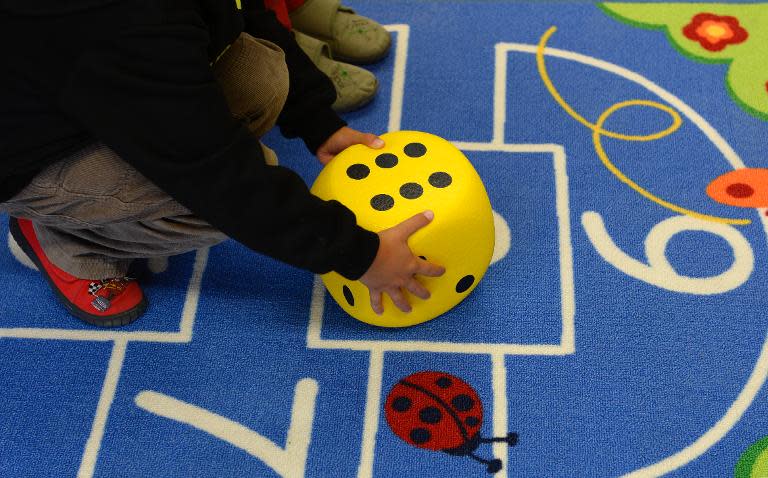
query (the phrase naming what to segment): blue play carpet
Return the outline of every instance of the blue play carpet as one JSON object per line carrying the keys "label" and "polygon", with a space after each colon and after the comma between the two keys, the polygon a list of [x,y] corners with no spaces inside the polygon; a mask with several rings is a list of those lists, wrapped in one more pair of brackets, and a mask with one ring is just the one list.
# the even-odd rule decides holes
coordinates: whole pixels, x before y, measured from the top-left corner
{"label": "blue play carpet", "polygon": [[[705,190],[714,179],[734,169],[768,167],[768,73],[765,37],[768,4],[608,4],[550,2],[351,0],[347,4],[389,26],[394,40],[392,55],[372,67],[382,86],[373,104],[346,117],[355,128],[369,131],[422,130],[451,140],[467,155],[485,182],[497,219],[497,258],[476,290],[460,305],[435,321],[401,330],[373,328],[347,317],[312,275],[252,253],[234,242],[174,258],[145,283],[150,306],[147,316],[120,330],[95,329],[65,314],[39,275],[18,261],[2,241],[0,269],[0,477],[482,477],[500,459],[499,477],[607,477],[611,476],[768,477],[768,392],[764,386],[768,372],[768,223],[764,204],[743,209],[715,202]],[[321,167],[300,145],[271,133],[265,141],[311,184]],[[462,442],[458,450],[429,449],[430,439]],[[8,235],[3,216],[0,237]]]}

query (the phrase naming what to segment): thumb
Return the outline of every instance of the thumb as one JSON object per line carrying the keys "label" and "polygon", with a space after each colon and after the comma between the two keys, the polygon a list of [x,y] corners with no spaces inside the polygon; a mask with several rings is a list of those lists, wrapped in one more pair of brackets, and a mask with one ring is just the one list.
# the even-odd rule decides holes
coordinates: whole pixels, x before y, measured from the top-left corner
{"label": "thumb", "polygon": [[382,148],[385,144],[383,140],[377,136],[373,134],[369,133],[362,133],[362,137],[360,142],[366,145],[371,148],[378,149]]}
{"label": "thumb", "polygon": [[430,223],[434,218],[434,213],[430,210],[429,210],[422,213],[415,215],[399,224],[397,227],[400,233],[404,234],[406,238],[407,238]]}

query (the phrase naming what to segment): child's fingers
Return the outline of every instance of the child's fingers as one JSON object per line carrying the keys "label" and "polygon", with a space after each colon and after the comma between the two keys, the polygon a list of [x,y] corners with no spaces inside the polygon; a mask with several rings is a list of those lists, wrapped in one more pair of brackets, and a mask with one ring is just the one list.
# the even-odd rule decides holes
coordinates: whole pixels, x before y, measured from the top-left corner
{"label": "child's fingers", "polygon": [[370,294],[370,300],[371,306],[374,311],[377,315],[381,315],[383,312],[382,297],[381,292],[369,290]]}
{"label": "child's fingers", "polygon": [[402,311],[407,313],[411,312],[411,307],[402,292],[399,288],[396,288],[387,290],[387,293],[390,297],[395,305]]}
{"label": "child's fingers", "polygon": [[429,299],[431,295],[429,291],[419,282],[414,278],[408,283],[406,287],[409,292],[423,300]]}
{"label": "child's fingers", "polygon": [[443,275],[446,270],[444,267],[437,265],[431,263],[420,259],[419,265],[417,269],[416,274],[425,276],[430,277],[439,277]]}
{"label": "child's fingers", "polygon": [[383,148],[385,144],[382,139],[375,135],[370,133],[364,133],[364,144],[372,148],[377,149]]}
{"label": "child's fingers", "polygon": [[398,230],[399,233],[403,234],[406,239],[412,235],[417,231],[430,223],[434,217],[434,213],[431,211],[425,211],[425,212],[417,214],[395,226]]}

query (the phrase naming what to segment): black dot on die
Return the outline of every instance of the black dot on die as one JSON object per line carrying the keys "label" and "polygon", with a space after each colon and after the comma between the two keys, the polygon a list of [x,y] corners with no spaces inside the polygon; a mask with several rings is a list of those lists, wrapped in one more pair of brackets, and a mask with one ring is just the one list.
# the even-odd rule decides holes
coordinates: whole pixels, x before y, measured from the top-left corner
{"label": "black dot on die", "polygon": [[405,154],[411,157],[415,158],[420,157],[426,154],[427,149],[424,144],[418,143],[410,143],[405,146],[404,150]]}
{"label": "black dot on die", "polygon": [[462,293],[468,290],[473,284],[475,280],[474,276],[470,275],[466,275],[456,285],[456,293]]}
{"label": "black dot on die", "polygon": [[351,291],[347,285],[343,285],[343,295],[347,302],[350,306],[354,306],[355,302],[354,297]]}
{"label": "black dot on die", "polygon": [[465,412],[470,410],[474,407],[474,402],[472,398],[465,394],[461,394],[454,397],[451,401],[451,403],[456,410],[461,412]]}
{"label": "black dot on die", "polygon": [[421,428],[416,428],[410,431],[410,437],[413,443],[418,444],[423,444],[429,441],[431,437],[431,435],[429,431],[425,429]]}
{"label": "black dot on die", "polygon": [[452,183],[452,177],[448,173],[444,172],[436,172],[431,174],[428,180],[430,184],[434,187],[439,188],[444,188],[448,186]]}
{"label": "black dot on die", "polygon": [[405,412],[411,408],[412,402],[409,398],[404,396],[401,396],[394,399],[392,403],[392,407],[394,411],[401,412]]}
{"label": "black dot on die", "polygon": [[349,178],[356,180],[361,180],[367,177],[370,173],[370,169],[366,165],[362,164],[353,164],[346,171]]}
{"label": "black dot on die", "polygon": [[430,424],[434,424],[439,423],[442,418],[442,414],[438,408],[434,407],[426,407],[419,412],[419,416],[420,420],[424,423]]}
{"label": "black dot on die", "polygon": [[439,378],[438,378],[435,383],[438,387],[445,389],[450,387],[452,384],[452,382],[450,378],[444,376]]}
{"label": "black dot on die", "polygon": [[392,168],[398,164],[398,159],[396,155],[389,153],[383,153],[378,155],[375,161],[377,165],[382,168]]}
{"label": "black dot on die", "polygon": [[391,209],[394,205],[394,200],[391,196],[384,194],[380,194],[373,197],[370,203],[372,207],[376,210],[381,211],[385,211]]}
{"label": "black dot on die", "polygon": [[470,427],[474,427],[478,425],[481,421],[476,417],[472,416],[465,418],[465,421],[466,425]]}
{"label": "black dot on die", "polygon": [[423,188],[419,184],[415,183],[407,183],[402,185],[400,189],[400,193],[403,198],[410,199],[415,199],[419,197],[423,194]]}

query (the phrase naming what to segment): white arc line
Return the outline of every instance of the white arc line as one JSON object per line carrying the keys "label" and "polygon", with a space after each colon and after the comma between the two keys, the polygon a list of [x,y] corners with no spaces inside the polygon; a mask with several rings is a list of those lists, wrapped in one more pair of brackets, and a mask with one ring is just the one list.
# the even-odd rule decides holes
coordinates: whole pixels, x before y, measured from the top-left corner
{"label": "white arc line", "polygon": [[623,478],[640,478],[661,476],[678,469],[704,454],[724,437],[738,422],[754,400],[768,378],[768,334],[757,362],[746,384],[723,417],[712,427],[689,446],[666,458],[652,465],[645,467],[623,476]]}

